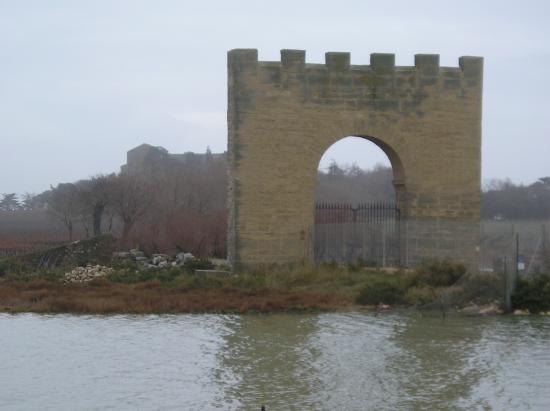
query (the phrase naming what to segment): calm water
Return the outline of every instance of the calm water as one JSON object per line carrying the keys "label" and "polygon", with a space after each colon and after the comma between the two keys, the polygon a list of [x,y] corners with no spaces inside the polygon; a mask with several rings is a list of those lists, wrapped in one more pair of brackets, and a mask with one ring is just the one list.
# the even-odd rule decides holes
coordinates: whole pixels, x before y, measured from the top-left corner
{"label": "calm water", "polygon": [[265,403],[267,410],[462,409],[550,409],[550,317],[446,318],[416,314],[392,314],[339,313],[335,314],[246,316],[198,315],[156,316],[86,316],[0,315],[0,410],[157,410],[258,409]]}

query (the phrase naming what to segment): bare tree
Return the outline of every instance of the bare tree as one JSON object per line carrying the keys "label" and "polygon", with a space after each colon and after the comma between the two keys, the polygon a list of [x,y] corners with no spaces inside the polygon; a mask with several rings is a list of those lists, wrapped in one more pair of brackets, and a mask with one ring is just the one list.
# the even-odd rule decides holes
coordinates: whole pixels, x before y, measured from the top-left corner
{"label": "bare tree", "polygon": [[122,223],[122,240],[126,241],[131,230],[137,222],[141,221],[146,216],[152,205],[154,197],[153,186],[142,178],[136,176],[125,174],[121,174],[116,177],[114,177],[109,185],[109,198],[110,204],[113,210]]}
{"label": "bare tree", "polygon": [[97,175],[88,180],[82,180],[77,183],[79,191],[81,218],[87,232],[89,231],[88,225],[91,225],[94,236],[100,235],[101,231],[102,221],[105,210],[109,203],[110,187],[115,179],[114,175]]}
{"label": "bare tree", "polygon": [[69,241],[72,241],[73,237],[74,224],[78,217],[79,213],[79,190],[75,184],[71,183],[64,183],[62,184],[58,184],[56,188],[52,187],[49,193],[47,202],[48,210],[54,217],[64,225],[68,233]]}
{"label": "bare tree", "polygon": [[61,185],[37,196],[38,204],[47,204],[53,215],[71,231],[83,227],[87,235],[98,234],[103,230],[115,231],[121,234],[121,242],[126,245],[139,245],[149,251],[171,252],[179,249],[189,251],[202,256],[212,255],[223,256],[225,252],[226,220],[226,187],[227,165],[225,157],[212,154],[208,149],[205,155],[186,153],[185,157],[173,158],[166,156],[162,165],[152,170],[138,173],[123,172],[119,175],[98,176],[69,185]]}

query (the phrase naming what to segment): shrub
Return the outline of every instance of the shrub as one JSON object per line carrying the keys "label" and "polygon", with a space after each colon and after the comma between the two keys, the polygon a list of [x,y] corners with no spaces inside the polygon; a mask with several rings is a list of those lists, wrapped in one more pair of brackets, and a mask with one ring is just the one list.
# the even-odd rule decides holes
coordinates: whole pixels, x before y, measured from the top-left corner
{"label": "shrub", "polygon": [[194,273],[196,269],[197,270],[207,270],[214,269],[215,267],[213,263],[209,260],[207,259],[190,259],[186,261],[185,260],[184,267],[183,265],[185,271],[189,273]]}
{"label": "shrub", "polygon": [[356,272],[361,270],[365,267],[373,267],[377,265],[370,264],[367,262],[361,257],[360,257],[354,262],[348,262],[347,267],[348,271]]}
{"label": "shrub", "polygon": [[519,279],[517,283],[515,292],[512,296],[512,307],[515,309],[526,309],[533,313],[537,313],[550,310],[550,275],[541,274],[530,280]]}
{"label": "shrub", "polygon": [[[178,250],[184,250],[198,256],[204,257],[209,256],[224,257],[226,253],[227,214],[222,203],[218,203],[206,214],[190,208],[179,208],[176,212],[165,213],[167,217],[152,219],[148,222],[142,221],[138,222],[131,231],[123,245],[123,247],[139,243],[145,252],[149,253],[159,252],[168,253]],[[155,218],[162,214],[157,208]],[[157,203],[161,208],[169,205]],[[166,187],[167,182],[163,181],[162,187]],[[223,184],[222,180],[218,181]]]}
{"label": "shrub", "polygon": [[120,283],[132,284],[151,280],[155,278],[155,273],[151,270],[138,271],[132,270],[116,270],[107,275],[107,279],[111,282]]}
{"label": "shrub", "polygon": [[67,270],[62,268],[55,268],[53,269],[48,270],[41,272],[40,271],[39,277],[48,281],[56,282],[60,282],[64,281],[65,277],[65,274]]}
{"label": "shrub", "polygon": [[113,259],[110,264],[110,267],[116,270],[136,270],[138,269],[138,265],[135,261],[131,260],[121,260]]}
{"label": "shrub", "polygon": [[454,263],[448,260],[430,260],[419,265],[412,274],[407,277],[406,282],[407,288],[412,287],[420,287],[424,286],[439,287],[449,287],[456,283],[460,278],[466,274],[467,268],[462,264],[458,263]]}
{"label": "shrub", "polygon": [[381,303],[390,304],[397,304],[403,302],[404,290],[392,277],[387,279],[378,279],[367,282],[365,286],[361,288],[355,302],[364,305],[377,305]]}
{"label": "shrub", "polygon": [[183,276],[180,284],[182,288],[187,289],[200,289],[223,288],[224,283],[223,279],[216,276],[213,276],[201,274],[192,274],[192,275]]}
{"label": "shrub", "polygon": [[171,268],[165,269],[152,268],[138,271],[138,270],[125,269],[121,270],[116,270],[110,273],[107,277],[108,281],[119,283],[133,284],[155,280],[157,280],[163,283],[169,283],[174,281],[183,274],[182,269],[175,267]]}
{"label": "shrub", "polygon": [[20,274],[26,271],[24,265],[14,258],[4,258],[0,260],[0,277],[12,274]]}
{"label": "shrub", "polygon": [[420,305],[420,306],[434,303],[439,297],[438,293],[431,287],[412,287],[407,290],[405,297],[405,299],[409,304]]}
{"label": "shrub", "polygon": [[175,268],[170,268],[172,269],[162,270],[158,271],[155,276],[161,283],[167,283],[172,282],[183,273],[179,269]]}
{"label": "shrub", "polygon": [[479,273],[475,274],[470,274],[466,276],[465,281],[461,285],[462,291],[461,300],[456,303],[461,304],[468,302],[473,302],[477,304],[482,304],[497,300],[501,300],[504,296],[504,291],[502,279],[497,275],[493,273]]}

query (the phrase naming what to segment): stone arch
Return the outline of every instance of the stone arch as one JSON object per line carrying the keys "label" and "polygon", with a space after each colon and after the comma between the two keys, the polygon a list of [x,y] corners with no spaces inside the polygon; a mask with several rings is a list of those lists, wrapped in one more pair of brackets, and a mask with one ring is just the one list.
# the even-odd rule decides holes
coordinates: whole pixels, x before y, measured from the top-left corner
{"label": "stone arch", "polygon": [[400,195],[398,202],[406,209],[407,228],[405,264],[413,265],[428,257],[449,257],[476,266],[479,240],[479,216],[481,175],[481,126],[482,58],[461,56],[458,67],[439,67],[439,55],[416,55],[414,67],[396,67],[394,54],[372,54],[370,65],[351,66],[349,53],[326,53],[326,64],[306,64],[304,50],[281,50],[281,62],[258,61],[256,49],[238,49],[228,52],[228,110],[229,212],[228,257],[234,270],[268,264],[312,263],[312,246],[309,239],[313,218],[314,191],[318,161],[329,146],[344,136],[361,136],[375,143],[386,152],[396,173],[395,183]]}
{"label": "stone arch", "polygon": [[403,214],[406,215],[406,175],[403,163],[397,151],[389,144],[384,141],[384,139],[372,136],[368,134],[354,134],[350,135],[338,136],[331,142],[327,146],[321,147],[321,154],[317,160],[317,165],[319,164],[322,157],[327,150],[335,144],[349,137],[357,137],[365,140],[373,144],[383,152],[389,160],[392,170],[393,177],[392,182],[395,192],[397,205]]}

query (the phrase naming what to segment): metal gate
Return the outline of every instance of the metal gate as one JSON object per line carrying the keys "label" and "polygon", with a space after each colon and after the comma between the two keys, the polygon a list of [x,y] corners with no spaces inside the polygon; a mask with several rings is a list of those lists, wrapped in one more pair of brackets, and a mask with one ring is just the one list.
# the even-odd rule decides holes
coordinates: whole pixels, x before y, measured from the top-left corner
{"label": "metal gate", "polygon": [[361,259],[366,264],[372,266],[392,266],[396,267],[401,265],[400,234],[400,213],[396,205],[384,203],[360,204],[354,207],[350,204],[340,204],[318,203],[315,210],[314,245],[315,260],[317,263],[334,261],[342,263],[355,262]]}

